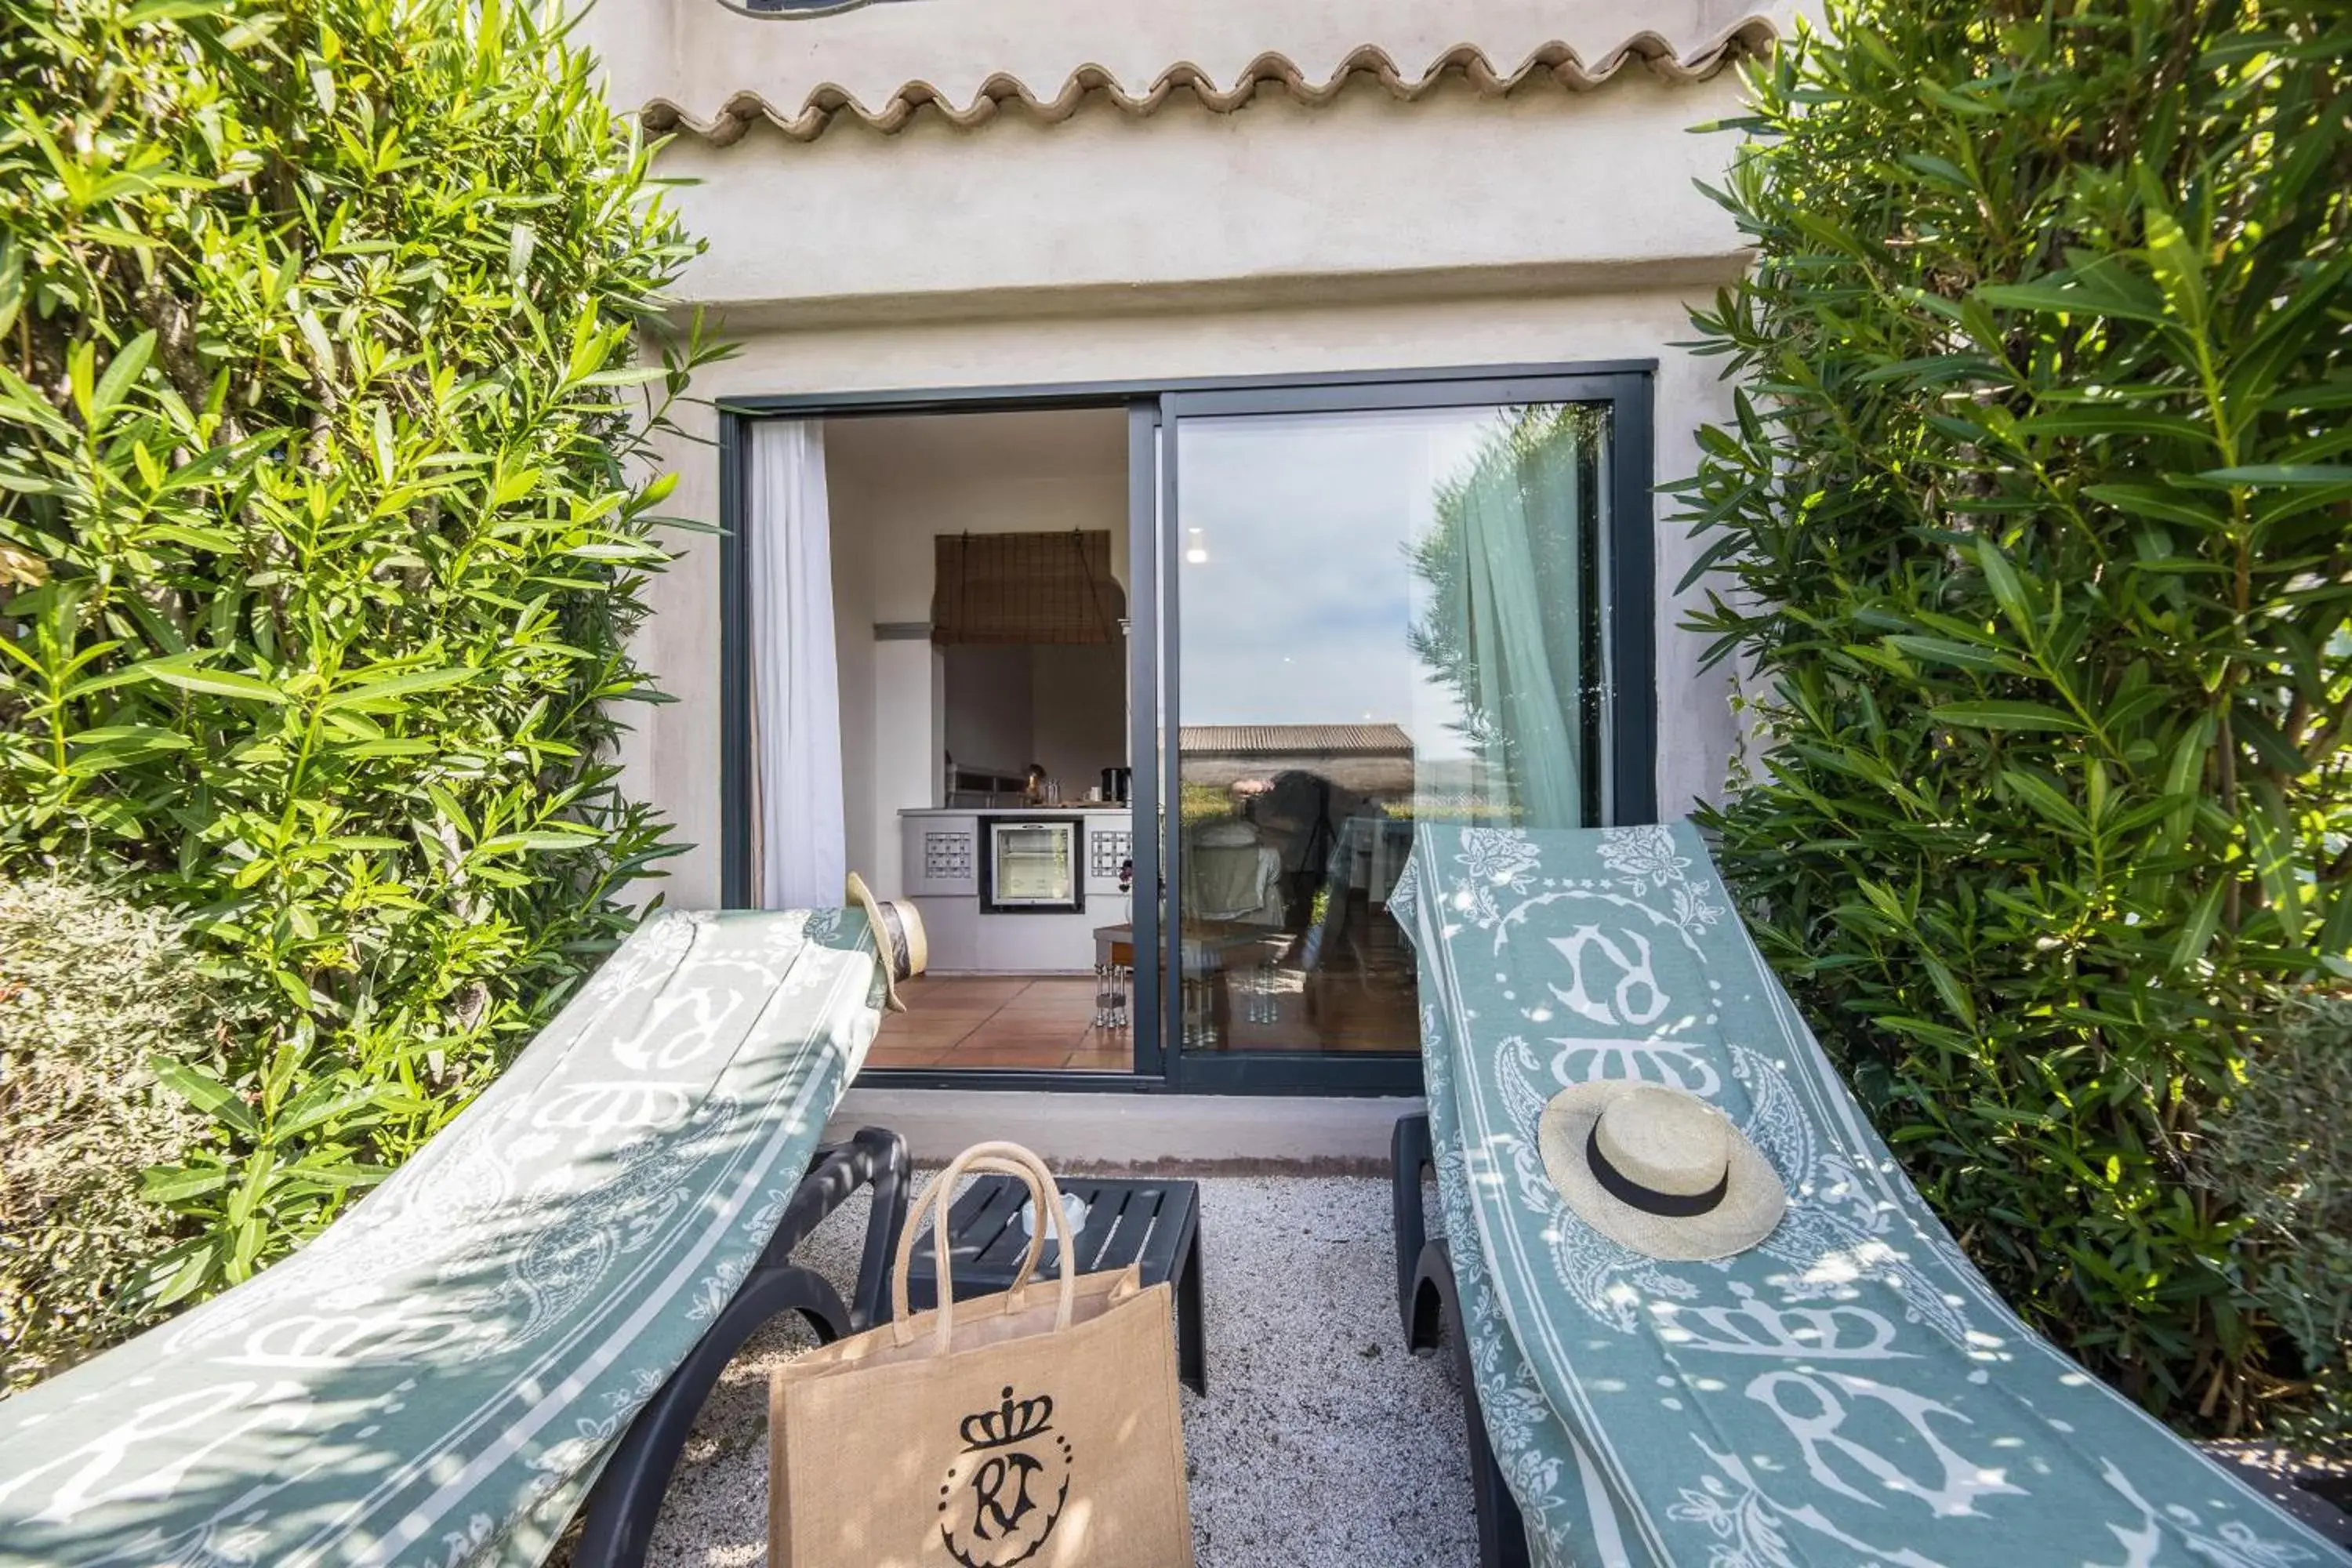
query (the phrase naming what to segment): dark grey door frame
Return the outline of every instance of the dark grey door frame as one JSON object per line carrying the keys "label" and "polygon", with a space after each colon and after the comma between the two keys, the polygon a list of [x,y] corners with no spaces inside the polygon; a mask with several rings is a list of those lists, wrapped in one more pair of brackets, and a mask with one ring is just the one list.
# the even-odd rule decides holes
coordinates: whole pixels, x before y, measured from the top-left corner
{"label": "dark grey door frame", "polygon": [[1175,868],[1164,803],[1175,800],[1178,673],[1172,666],[1176,607],[1164,587],[1173,581],[1175,465],[1170,460],[1177,421],[1203,415],[1357,410],[1523,402],[1610,402],[1612,407],[1612,498],[1603,598],[1611,822],[1655,820],[1654,386],[1656,361],[1629,360],[1224,378],[1049,384],[728,397],[719,401],[719,511],[721,889],[726,908],[751,906],[751,711],[747,462],[751,425],[765,417],[836,418],[917,413],[1126,406],[1129,416],[1130,665],[1136,861],[1135,931],[1138,957],[1158,951],[1161,963],[1138,962],[1135,977],[1136,1065],[1133,1073],[930,1068],[869,1068],[867,1080],[900,1087],[1254,1093],[1412,1094],[1421,1091],[1419,1055],[1242,1052],[1192,1056],[1166,1047],[1176,1003],[1161,975],[1175,971],[1174,934],[1161,919]]}
{"label": "dark grey door frame", "polygon": [[[1181,512],[1176,450],[1185,419],[1542,403],[1607,403],[1612,418],[1609,526],[1603,543],[1603,701],[1610,764],[1601,809],[1610,823],[1647,822],[1655,818],[1654,605],[1654,543],[1652,514],[1652,374],[1648,367],[1522,371],[1430,379],[1402,375],[1315,384],[1173,392],[1160,398],[1160,430],[1158,564],[1169,590],[1160,596],[1161,697],[1167,710],[1159,737],[1162,799],[1180,799],[1178,735],[1181,721],[1181,605],[1174,591]],[[1422,1086],[1418,1053],[1186,1052],[1174,997],[1162,996],[1159,1022],[1170,1088],[1187,1092],[1418,1093]],[[1181,878],[1181,841],[1171,812],[1161,823],[1160,856],[1171,888]],[[1180,936],[1171,919],[1160,935],[1162,973],[1181,973]]]}

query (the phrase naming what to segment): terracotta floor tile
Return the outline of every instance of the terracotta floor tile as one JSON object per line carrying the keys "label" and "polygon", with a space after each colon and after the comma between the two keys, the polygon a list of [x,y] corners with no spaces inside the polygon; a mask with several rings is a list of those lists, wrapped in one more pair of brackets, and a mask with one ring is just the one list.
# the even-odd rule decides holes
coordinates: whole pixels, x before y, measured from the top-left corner
{"label": "terracotta floor tile", "polygon": [[1025,989],[1028,983],[1018,977],[926,977],[908,983],[902,990],[903,997],[911,1012],[949,1011],[992,1011],[1008,1002]]}
{"label": "terracotta floor tile", "polygon": [[904,1046],[937,1047],[950,1046],[966,1037],[985,1022],[987,1015],[908,1015],[887,1016],[877,1034],[877,1042]]}
{"label": "terracotta floor tile", "polygon": [[1065,986],[1034,985],[1003,1003],[1000,1011],[1017,1014],[1075,1011],[1091,1015],[1097,1001],[1096,990],[1091,982]]}
{"label": "terracotta floor tile", "polygon": [[1133,1064],[1130,1031],[1093,1029],[1097,985],[1091,975],[933,976],[926,976],[904,987],[909,1012],[886,1016],[866,1062],[870,1067],[1130,1071]]}
{"label": "terracotta floor tile", "polygon": [[974,1030],[958,1044],[959,1048],[1008,1048],[1038,1051],[1057,1051],[1066,1055],[1079,1047],[1087,1031],[1081,1024],[1073,1024],[1053,1026],[1006,1020],[1001,1016]]}
{"label": "terracotta floor tile", "polygon": [[946,1047],[925,1046],[917,1047],[878,1040],[869,1048],[864,1065],[869,1068],[919,1068],[938,1066],[942,1057],[948,1054]]}
{"label": "terracotta floor tile", "polygon": [[1025,1011],[1002,1010],[981,1023],[980,1027],[990,1029],[1017,1028],[1071,1037],[1083,1033],[1092,1026],[1093,1011],[1089,1009],[1035,1009]]}

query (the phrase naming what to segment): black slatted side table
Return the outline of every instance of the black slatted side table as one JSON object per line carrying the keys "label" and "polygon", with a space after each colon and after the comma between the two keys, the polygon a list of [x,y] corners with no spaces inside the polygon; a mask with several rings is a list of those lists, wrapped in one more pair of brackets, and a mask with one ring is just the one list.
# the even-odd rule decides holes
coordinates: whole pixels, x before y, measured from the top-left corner
{"label": "black slatted side table", "polygon": [[[1144,1285],[1174,1282],[1180,1376],[1198,1393],[1205,1394],[1202,1300],[1198,1243],[1198,1183],[1187,1180],[1098,1180],[1074,1178],[1059,1182],[1063,1194],[1078,1197],[1088,1206],[1073,1254],[1079,1273],[1116,1269],[1139,1263]],[[1010,1289],[1030,1240],[1019,1221],[1029,1190],[1018,1178],[984,1174],[953,1203],[949,1218],[950,1268],[958,1300]],[[915,1247],[908,1280],[910,1310],[926,1310],[938,1305],[933,1247],[926,1236]],[[1038,1280],[1048,1282],[1059,1268],[1058,1245],[1049,1241],[1039,1264]]]}

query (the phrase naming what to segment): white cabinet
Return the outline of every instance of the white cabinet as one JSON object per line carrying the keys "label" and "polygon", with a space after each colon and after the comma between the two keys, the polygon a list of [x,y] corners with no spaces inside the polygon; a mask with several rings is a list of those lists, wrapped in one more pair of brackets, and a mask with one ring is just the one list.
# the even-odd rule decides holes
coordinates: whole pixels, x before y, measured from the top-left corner
{"label": "white cabinet", "polygon": [[978,896],[980,841],[976,815],[908,813],[902,816],[902,847],[908,894],[920,896]]}
{"label": "white cabinet", "polygon": [[[1090,973],[1095,961],[1094,929],[1128,921],[1129,904],[1118,887],[1118,872],[1133,855],[1132,816],[1124,806],[1095,809],[1009,809],[996,814],[941,807],[901,812],[905,894],[915,899],[925,921],[932,970],[940,973]],[[1080,913],[982,912],[982,857],[988,850],[982,818],[992,816],[1080,820],[1084,829],[1078,861],[1084,874],[1085,908]]]}

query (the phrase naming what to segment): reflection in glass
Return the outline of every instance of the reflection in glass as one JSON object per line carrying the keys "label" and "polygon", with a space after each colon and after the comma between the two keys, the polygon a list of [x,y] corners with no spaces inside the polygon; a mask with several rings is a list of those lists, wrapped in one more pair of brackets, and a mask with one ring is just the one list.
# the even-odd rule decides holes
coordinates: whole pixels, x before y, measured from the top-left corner
{"label": "reflection in glass", "polygon": [[1599,618],[1595,587],[1607,487],[1607,407],[1572,405],[1191,419],[1178,426],[1177,698],[1180,704],[1177,895],[1185,1048],[1410,1052],[1418,1041],[1412,955],[1386,907],[1420,818],[1532,826],[1598,821]]}

